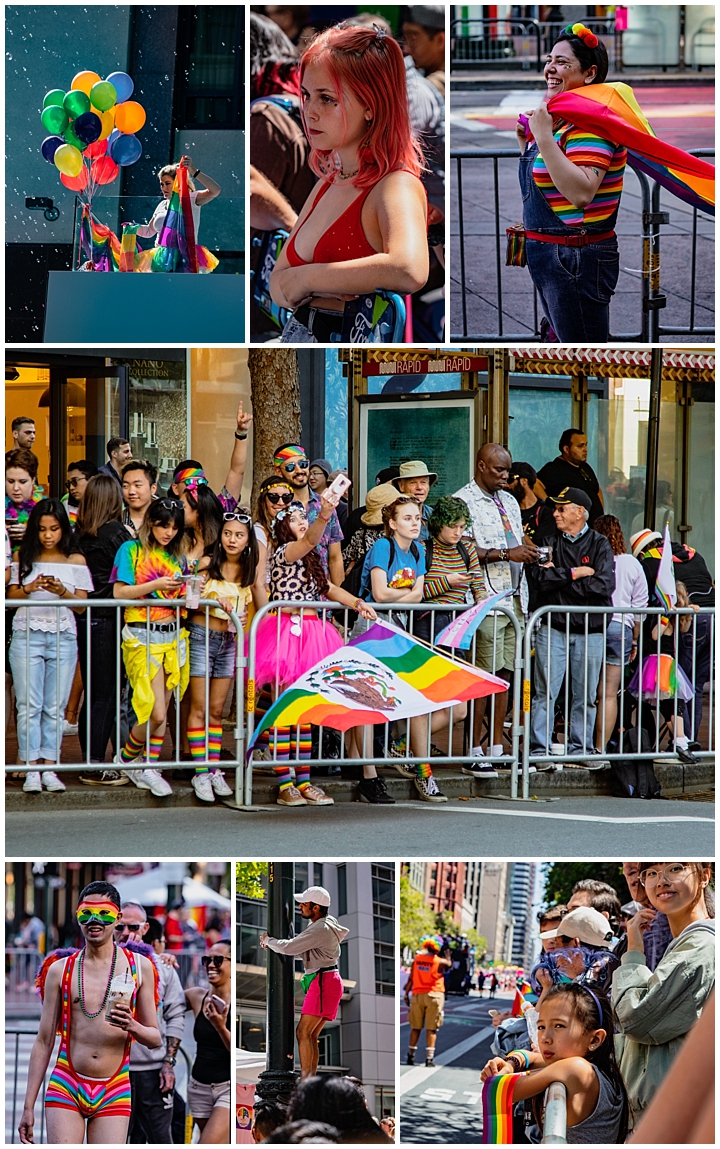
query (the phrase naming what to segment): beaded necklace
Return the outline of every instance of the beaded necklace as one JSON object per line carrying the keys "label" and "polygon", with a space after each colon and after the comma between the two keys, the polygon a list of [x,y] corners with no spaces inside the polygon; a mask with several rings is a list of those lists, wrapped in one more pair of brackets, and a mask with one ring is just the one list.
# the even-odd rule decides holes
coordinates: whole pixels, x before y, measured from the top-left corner
{"label": "beaded necklace", "polygon": [[94,1013],[89,1013],[85,1007],[84,982],[84,962],[85,948],[81,951],[79,963],[79,1001],[81,1010],[88,1019],[93,1019],[99,1016],[105,1007],[109,994],[111,984],[115,971],[118,952],[118,946],[113,942],[114,948],[113,960],[104,996],[99,1010]]}

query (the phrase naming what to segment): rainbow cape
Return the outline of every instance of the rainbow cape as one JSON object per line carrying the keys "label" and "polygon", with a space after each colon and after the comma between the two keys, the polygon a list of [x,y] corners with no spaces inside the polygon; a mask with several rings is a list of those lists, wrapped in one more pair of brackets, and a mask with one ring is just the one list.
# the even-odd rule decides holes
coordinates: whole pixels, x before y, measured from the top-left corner
{"label": "rainbow cape", "polygon": [[273,727],[291,727],[308,723],[344,730],[360,725],[385,723],[429,713],[475,698],[507,690],[508,682],[485,671],[445,657],[392,624],[376,622],[364,633],[321,661],[281,694],[256,728],[248,747],[248,757],[262,732]]}
{"label": "rainbow cape", "polygon": [[548,100],[547,109],[555,116],[559,116],[581,129],[593,132],[616,145],[627,147],[629,165],[654,179],[673,194],[693,207],[714,215],[714,166],[705,161],[658,139],[640,107],[630,86],[621,82],[614,81],[559,93]]}
{"label": "rainbow cape", "polygon": [[488,1078],[484,1083],[482,1093],[483,1127],[482,1144],[510,1145],[513,1143],[513,1127],[512,1118],[513,1096],[516,1083],[521,1074],[503,1074]]}
{"label": "rainbow cape", "polygon": [[194,224],[186,168],[179,166],[176,172],[175,180],[164,224],[151,260],[150,270],[154,272],[186,272],[190,273],[211,272],[219,264],[217,258],[205,248],[196,245]]}
{"label": "rainbow cape", "polygon": [[481,623],[488,613],[493,609],[505,598],[513,593],[512,589],[497,593],[489,597],[458,616],[436,636],[435,643],[464,650],[470,650],[473,636]]}

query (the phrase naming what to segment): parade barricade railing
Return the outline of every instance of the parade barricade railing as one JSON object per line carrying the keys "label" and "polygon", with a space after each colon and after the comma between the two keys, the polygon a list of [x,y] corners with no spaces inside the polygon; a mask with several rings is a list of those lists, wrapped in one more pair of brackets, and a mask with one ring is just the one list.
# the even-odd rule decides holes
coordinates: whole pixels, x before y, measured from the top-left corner
{"label": "parade barricade railing", "polygon": [[[289,599],[269,603],[254,615],[249,631],[247,667],[247,745],[251,742],[256,722],[257,690],[268,684],[256,682],[257,634],[260,623],[269,616],[276,615],[279,636],[281,610],[316,610],[342,617],[342,633],[347,643],[353,629],[349,609],[322,601],[311,602]],[[320,755],[303,760],[311,765],[326,765],[340,761],[360,766],[364,764],[387,765],[408,755],[410,744],[410,719],[399,720],[404,729],[405,750],[396,752],[392,746],[389,723],[378,724],[383,740],[383,754],[349,758],[345,752],[345,734],[341,734],[340,754],[334,757],[322,756],[323,727],[318,727]],[[429,601],[418,603],[370,603],[380,619],[405,614],[407,632],[413,634],[415,616],[420,613],[431,613],[430,646],[434,639],[436,613],[459,613],[463,609]],[[519,621],[512,609],[501,603],[490,613],[493,618],[493,664],[482,669],[495,673],[498,618],[506,616],[514,629],[514,664],[511,683],[514,698],[519,698],[522,674],[522,632]],[[510,753],[494,757],[487,756],[483,761],[510,767],[510,797],[517,797],[520,725],[519,708],[515,706],[510,737]],[[430,722],[427,731],[427,742],[423,752],[428,761],[439,766],[478,762],[469,754],[452,753],[453,737],[456,725],[452,709],[450,715],[448,731],[442,730],[442,739],[448,738],[448,754],[433,752]],[[252,759],[246,764],[243,806],[252,806],[253,764]],[[469,749],[472,745],[476,699],[468,703],[466,720],[470,731]],[[277,762],[277,739],[269,740],[267,760],[262,765],[267,766]],[[493,728],[496,694],[491,694],[485,711],[491,732]],[[476,634],[468,652],[470,665],[476,665]],[[443,648],[440,653],[448,657],[454,657],[450,650]],[[362,629],[368,629],[373,623],[362,621]],[[299,756],[299,738],[295,738],[297,760]],[[278,694],[278,682],[269,684]]]}
{"label": "parade barricade railing", "polygon": [[44,958],[43,954],[39,949],[15,945],[5,947],[5,991],[7,997],[18,994],[28,993],[32,998],[35,994],[35,976]]}
{"label": "parade barricade railing", "polygon": [[[93,660],[99,653],[93,654],[92,631],[93,612],[98,609],[115,611],[115,649],[104,652],[103,663],[115,677],[115,716],[112,735],[118,757],[134,719],[129,703],[123,706],[123,688],[124,672],[121,647],[122,623],[119,613],[129,607],[145,610],[145,623],[134,623],[133,626],[145,626],[146,666],[149,675],[151,662],[150,645],[150,611],[160,606],[175,611],[175,636],[184,627],[181,610],[187,607],[186,599],[159,600],[85,599],[68,596],[57,600],[30,600],[6,599],[6,607],[11,610],[53,609],[57,611],[75,607],[82,610],[84,617],[78,631],[78,655],[85,660],[84,686],[85,696],[85,761],[53,764],[52,769],[59,774],[77,772],[79,765],[84,773],[104,771],[108,766],[107,762],[90,761],[91,733]],[[240,796],[244,755],[243,693],[245,660],[242,622],[235,612],[225,612],[235,628],[238,638],[235,660],[236,721],[234,730],[235,759],[224,763],[227,769],[235,768],[236,799]],[[209,733],[205,722],[205,757],[191,762],[180,760],[181,730],[180,687],[174,690],[175,705],[174,758],[157,764],[163,769],[175,767],[185,769],[198,765],[219,765],[209,759]],[[25,762],[5,763],[5,774],[16,772],[19,767],[29,769],[31,706],[27,705],[25,719]],[[197,608],[193,603],[192,610],[202,609],[205,613],[205,667],[209,664],[209,609],[224,609],[218,601],[200,598]],[[70,690],[61,690],[60,631],[56,625],[55,635],[56,697],[65,697]],[[55,718],[55,739],[58,747],[62,744],[63,708],[57,706]],[[18,634],[25,644],[28,669],[30,664],[30,629],[27,625],[24,631],[14,631],[13,644]],[[116,763],[125,772],[145,769],[148,761]],[[206,720],[209,716],[210,679],[206,668],[204,700]],[[146,756],[149,761],[150,726],[146,732]],[[183,654],[189,660],[189,638]],[[40,712],[33,719],[40,722]]]}
{"label": "parade barricade railing", "polygon": [[552,1082],[545,1092],[545,1110],[541,1143],[567,1144],[567,1093],[565,1085],[560,1082]]}
{"label": "parade barricade railing", "polygon": [[[601,688],[604,697],[607,681],[607,630],[613,615],[632,616],[638,621],[650,616],[679,619],[690,615],[691,622],[684,645],[689,652],[693,675],[690,679],[694,694],[687,704],[689,727],[685,732],[691,742],[698,731],[703,695],[695,690],[695,671],[701,659],[707,661],[708,713],[708,746],[697,753],[700,758],[714,758],[713,719],[714,667],[714,607],[687,608],[591,606],[549,606],[538,607],[529,617],[524,636],[524,670],[522,702],[524,733],[522,752],[522,798],[529,798],[529,766],[550,763],[557,765],[584,763],[594,753],[595,731],[590,733],[589,741],[579,753],[569,754],[571,712],[570,699],[579,684],[572,683],[570,637],[584,638],[582,660],[582,729],[587,737],[589,692],[594,700]],[[549,630],[552,615],[563,618],[563,627],[553,629],[564,641],[564,659],[561,709],[565,722],[564,750],[556,754],[551,751],[555,707],[560,699],[559,692],[551,705],[550,679],[553,668],[552,645],[548,637],[545,667],[545,747],[538,749],[531,746],[532,693],[534,676],[533,654],[540,626],[545,623],[545,631]],[[643,668],[646,657],[655,656],[660,664],[661,634],[649,644],[643,642],[642,620],[638,633],[637,654],[632,663],[640,669],[636,704],[628,703],[623,678],[626,651],[632,651],[632,634],[628,636],[629,626],[623,622],[620,640],[621,676],[619,685],[618,716],[619,729],[627,731],[633,709],[637,709],[634,727],[640,733],[643,729],[643,711],[652,710],[657,716],[661,702],[673,701],[673,725],[678,719],[678,689],[669,697],[661,692],[660,671],[656,671],[656,684],[653,696],[643,697]],[[657,719],[654,724],[654,745],[643,752],[639,735],[635,752],[622,740],[617,752],[605,752],[613,731],[607,729],[604,705],[601,700],[602,713],[595,716],[599,719],[599,737],[602,744],[601,758],[610,762],[636,759],[677,761],[675,749],[661,750],[661,726]],[[597,633],[603,638],[603,650],[597,685],[589,683],[588,657],[589,651],[588,636]],[[676,666],[680,665],[680,621],[673,628],[673,656]],[[602,628],[596,632],[589,631],[589,618],[599,616],[602,621]],[[582,631],[571,631],[570,616],[583,619]],[[698,635],[699,620],[709,617],[707,633]]]}

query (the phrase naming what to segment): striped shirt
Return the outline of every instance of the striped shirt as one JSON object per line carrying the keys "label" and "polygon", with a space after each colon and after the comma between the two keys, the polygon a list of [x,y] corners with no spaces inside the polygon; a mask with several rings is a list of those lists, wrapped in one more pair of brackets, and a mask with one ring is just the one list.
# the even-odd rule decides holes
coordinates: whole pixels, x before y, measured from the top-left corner
{"label": "striped shirt", "polygon": [[476,548],[472,539],[463,539],[470,561],[469,573],[460,551],[456,546],[447,546],[437,539],[433,539],[432,566],[425,576],[423,599],[458,605],[466,605],[467,586],[450,586],[447,576],[452,573],[471,574],[470,587],[474,601],[487,597],[490,592],[486,588]]}
{"label": "striped shirt", "polygon": [[571,227],[578,227],[599,223],[610,218],[618,205],[623,185],[623,177],[627,159],[627,148],[618,147],[596,135],[567,124],[563,124],[554,131],[554,138],[565,154],[575,165],[603,169],[604,175],[593,200],[584,210],[576,207],[565,198],[554,185],[542,156],[538,154],[533,164],[533,179],[554,212],[562,222]]}

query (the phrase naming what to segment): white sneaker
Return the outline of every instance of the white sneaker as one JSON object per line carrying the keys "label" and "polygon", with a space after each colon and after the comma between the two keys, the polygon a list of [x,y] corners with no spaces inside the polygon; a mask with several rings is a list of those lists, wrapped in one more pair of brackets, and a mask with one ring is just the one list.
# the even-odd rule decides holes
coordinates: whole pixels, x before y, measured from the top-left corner
{"label": "white sneaker", "polygon": [[210,771],[210,779],[212,788],[217,795],[224,797],[229,797],[233,795],[233,791],[228,784],[222,771],[217,768]]}
{"label": "white sneaker", "polygon": [[42,790],[41,771],[28,771],[23,786],[23,791],[30,793],[40,793]]}
{"label": "white sneaker", "polygon": [[200,773],[196,773],[191,780],[191,784],[198,798],[202,801],[211,803],[214,802],[214,790],[209,772],[204,772]]}
{"label": "white sneaker", "polygon": [[72,724],[67,721],[68,720],[63,720],[63,725],[62,732],[64,736],[73,736],[78,734],[79,725],[78,723]]}
{"label": "white sneaker", "polygon": [[51,770],[42,771],[42,782],[48,792],[58,792],[65,791],[66,787],[55,772]]}
{"label": "white sneaker", "polygon": [[131,780],[138,788],[149,789],[153,795],[160,797],[168,796],[173,792],[170,784],[163,777],[160,771],[153,768],[147,767],[141,771],[129,771],[128,774]]}

